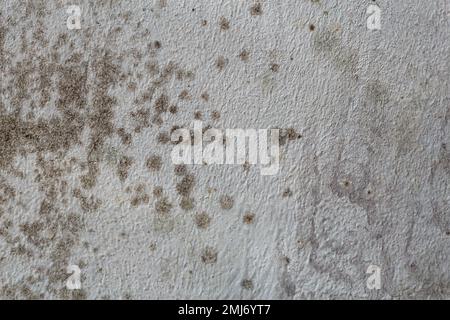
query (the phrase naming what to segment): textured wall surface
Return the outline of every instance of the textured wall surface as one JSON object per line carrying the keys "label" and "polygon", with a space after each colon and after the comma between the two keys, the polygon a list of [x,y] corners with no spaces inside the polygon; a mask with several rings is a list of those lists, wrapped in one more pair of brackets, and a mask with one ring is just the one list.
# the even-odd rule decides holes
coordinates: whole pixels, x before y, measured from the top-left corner
{"label": "textured wall surface", "polygon": [[[23,1],[1,0],[0,14],[0,297],[6,299],[74,299],[253,298],[278,299],[361,298],[369,299],[450,298],[450,33],[450,1],[442,0],[344,0],[228,1],[223,0]],[[274,176],[262,176],[258,165],[198,165],[176,166],[172,163],[170,134],[176,127],[191,127],[195,118],[214,128],[280,128],[280,171]],[[381,30],[368,30],[366,8],[375,2],[381,9]],[[81,271],[81,290],[67,290],[67,265],[78,265]],[[370,264],[381,267],[381,290],[369,290],[366,284]],[[68,5],[81,7],[81,29],[67,29]]]}

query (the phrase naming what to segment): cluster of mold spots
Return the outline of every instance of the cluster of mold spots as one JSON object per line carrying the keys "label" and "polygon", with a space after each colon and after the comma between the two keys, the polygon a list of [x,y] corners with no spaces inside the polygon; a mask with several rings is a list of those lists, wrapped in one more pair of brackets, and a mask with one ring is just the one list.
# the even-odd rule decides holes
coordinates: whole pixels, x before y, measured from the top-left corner
{"label": "cluster of mold spots", "polygon": [[[152,211],[159,221],[166,221],[174,207],[172,200],[177,196],[181,210],[193,212],[195,207],[194,191],[196,178],[185,165],[175,165],[174,170],[176,195],[165,193],[162,186],[154,186],[152,191],[146,183],[125,187],[134,166],[146,169],[146,174],[156,176],[165,168],[161,155],[153,153],[142,159],[137,159],[111,148],[108,144],[116,137],[123,152],[132,148],[137,135],[142,134],[148,128],[157,128],[156,142],[171,147],[170,133],[165,124],[168,115],[183,112],[183,105],[195,99],[194,90],[182,89],[177,96],[168,96],[166,87],[172,80],[192,82],[196,75],[191,71],[180,68],[176,63],[170,62],[163,66],[158,63],[156,58],[165,48],[161,40],[152,40],[146,45],[150,58],[143,62],[146,74],[135,75],[125,69],[126,52],[119,54],[104,47],[83,53],[75,52],[76,47],[68,34],[62,33],[52,47],[41,32],[35,32],[33,41],[45,48],[53,48],[49,57],[44,53],[31,58],[31,50],[27,50],[26,37],[22,38],[25,58],[21,61],[8,67],[3,46],[7,30],[0,26],[0,71],[10,73],[12,77],[4,82],[4,86],[10,97],[8,113],[1,100],[0,109],[0,170],[19,175],[14,167],[17,156],[36,156],[35,180],[43,197],[35,219],[16,226],[7,217],[5,207],[14,201],[17,191],[5,181],[0,180],[0,218],[3,222],[0,231],[0,237],[11,246],[11,253],[26,258],[32,258],[47,251],[52,262],[50,267],[40,270],[37,278],[30,279],[30,283],[48,279],[46,290],[48,294],[65,298],[87,298],[84,290],[72,292],[62,288],[67,276],[64,269],[69,264],[73,248],[80,244],[80,235],[87,228],[84,217],[99,210],[103,202],[92,195],[99,179],[103,161],[111,160],[113,172],[129,197],[127,201],[134,208],[142,206],[154,207]],[[127,113],[130,126],[122,125],[116,127],[115,111],[118,106],[119,97],[114,95],[115,89],[123,89],[135,97],[133,103],[135,108]],[[42,294],[35,293],[26,286],[19,287],[3,286],[1,296],[21,295],[32,298],[42,298]],[[210,214],[199,210],[192,216],[194,225],[202,231],[210,228],[213,220]],[[212,247],[206,247],[200,254],[201,261],[206,264],[215,264],[218,258],[218,251]],[[207,112],[194,111],[194,118],[198,120],[209,117],[215,122],[222,117],[218,109]],[[213,26],[225,36],[233,26],[227,18],[222,16]],[[218,199],[221,210],[229,211],[236,205],[231,195],[223,195]],[[280,137],[280,144],[301,137],[292,129],[286,129]],[[225,56],[219,55],[214,62],[218,72],[223,71],[229,62]],[[262,16],[263,10],[261,3],[255,3],[248,9],[252,17]],[[145,55],[137,49],[131,52],[132,66],[137,66]],[[46,108],[56,108],[55,115],[47,119],[35,116]],[[197,98],[204,104],[211,104],[216,100],[205,91]],[[254,213],[245,213],[241,222],[249,226],[254,223],[255,217]],[[244,48],[235,58],[247,63],[250,59],[250,52]],[[78,203],[80,212],[66,212],[72,199]],[[80,145],[83,149],[78,157],[68,159],[70,152]],[[251,280],[242,280],[243,289],[254,288]],[[12,231],[17,226],[24,240],[14,238]],[[280,71],[280,64],[270,63],[270,70],[275,73]],[[72,185],[68,176],[78,174],[78,181]],[[61,53],[63,48],[74,53],[65,58]],[[90,31],[85,31],[86,42],[92,41]],[[39,97],[39,103],[30,101],[33,93]],[[119,27],[111,31],[111,37],[121,31]],[[120,16],[128,21],[130,14],[126,13]],[[201,20],[201,26],[208,26],[208,20]],[[83,242],[83,248],[90,248],[89,242]],[[37,89],[32,85],[35,79],[39,82]],[[156,244],[152,243],[150,251],[156,251]],[[161,9],[166,6],[165,0],[161,0]],[[53,96],[53,88],[57,90],[58,96]],[[29,7],[30,12],[42,12]],[[174,124],[171,131],[178,127]],[[118,88],[122,83],[125,88]],[[92,251],[97,254],[97,247]]]}

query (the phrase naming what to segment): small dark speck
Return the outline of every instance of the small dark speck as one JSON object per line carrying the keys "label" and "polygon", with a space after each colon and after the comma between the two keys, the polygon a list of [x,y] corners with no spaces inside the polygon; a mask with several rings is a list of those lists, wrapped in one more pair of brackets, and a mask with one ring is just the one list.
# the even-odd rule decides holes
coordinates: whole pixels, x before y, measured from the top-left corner
{"label": "small dark speck", "polygon": [[315,29],[315,28],[314,24],[310,24],[309,26],[309,30],[312,31],[316,30]]}
{"label": "small dark speck", "polygon": [[292,191],[288,188],[286,189],[285,189],[282,195],[284,198],[287,197],[291,197],[292,195]]}

